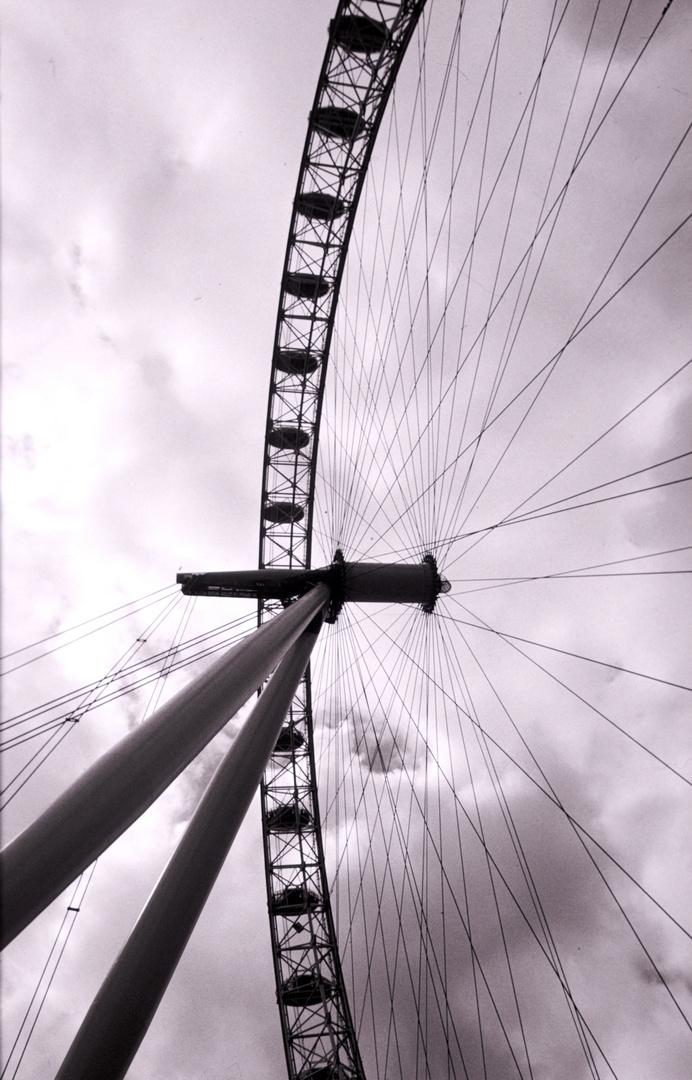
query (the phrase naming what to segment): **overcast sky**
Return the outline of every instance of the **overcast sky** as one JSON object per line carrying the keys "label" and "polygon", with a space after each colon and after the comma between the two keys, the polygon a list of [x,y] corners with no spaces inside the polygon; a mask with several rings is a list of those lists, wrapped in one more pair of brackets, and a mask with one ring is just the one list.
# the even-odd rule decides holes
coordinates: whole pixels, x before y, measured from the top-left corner
{"label": "overcast sky", "polygon": [[[256,562],[262,444],[271,346],[287,227],[308,115],[327,38],[329,9],[323,2],[166,3],[138,4],[5,4],[4,77],[4,277],[6,285],[5,357],[6,649],[174,583],[176,570],[251,565]],[[260,835],[256,808],[227,869],[235,883],[211,901],[200,930],[200,953],[188,952],[181,970],[183,991],[173,988],[132,1076],[279,1076],[283,1069],[266,918],[256,919],[256,884],[262,881]],[[93,880],[81,930],[76,929],[20,1076],[45,1078],[55,1072],[89,1003],[177,840],[184,783],[133,829],[125,845],[114,848]],[[22,1017],[66,906],[63,899],[32,927],[4,968],[4,1049]],[[101,674],[127,646],[133,628],[96,649],[92,671],[66,671],[57,664],[46,677],[78,685]],[[52,775],[49,765],[18,819],[46,802],[77,763],[69,749]],[[125,715],[109,717],[90,746],[95,755],[127,728]],[[239,942],[232,961],[218,946],[232,935]],[[246,889],[246,869],[254,875],[254,892]],[[17,827],[8,810],[6,835]]]}
{"label": "overcast sky", "polygon": [[[305,131],[332,14],[331,0],[259,0],[252,4],[153,0],[150,4],[5,1],[3,74],[4,336],[4,653],[174,583],[176,571],[255,566],[267,387],[285,242]],[[467,578],[540,574],[644,553],[689,536],[689,502],[671,487],[608,518],[590,518],[577,543],[569,513],[540,534],[513,529],[511,544],[494,535],[460,564],[461,548],[441,546],[455,591],[446,613],[688,684],[690,642],[679,576],[649,605],[649,582],[565,585],[558,609],[548,587],[512,604],[496,592],[462,595]],[[133,1079],[258,1080],[285,1074],[264,905],[258,807],[253,808],[129,1076]],[[668,906],[689,926],[689,785],[648,768],[574,711],[509,649],[496,654],[480,632],[468,643],[494,672],[504,701],[516,696],[525,730],[542,738],[555,715],[564,721],[541,761],[564,797]],[[558,468],[565,443],[572,454],[690,358],[682,242],[671,256],[561,371],[547,404],[498,475],[462,528],[481,528],[522,503],[526,461]],[[604,983],[579,985],[603,1024],[625,1078],[683,1080],[692,1046],[685,1024],[653,995],[651,973],[635,954],[608,948],[622,933],[534,791],[508,776],[518,822],[526,824],[527,848],[564,943],[581,942]],[[33,1080],[54,1075],[92,998],[179,837],[205,779],[237,727],[234,721],[204,756],[99,861],[18,1077]],[[585,245],[576,267],[552,266],[521,345],[533,372],[572,318],[571,289],[600,259],[599,238],[632,216],[626,168],[646,176],[685,128],[690,4],[675,0],[663,42],[609,135],[610,165],[597,162],[577,192],[561,250]],[[142,636],[151,653],[165,641],[247,613],[247,607],[188,616],[180,603],[159,636],[147,629],[169,599],[165,591],[144,611],[13,676],[5,692],[4,716],[98,678]],[[601,671],[585,673],[565,657],[551,669],[615,714],[680,770],[690,769],[689,704],[680,692]],[[533,506],[689,449],[689,372],[587,463]],[[94,711],[11,803],[5,815],[5,841],[153,705],[146,689],[135,700]],[[3,1053],[8,1053],[72,895],[69,889],[7,951],[3,975]],[[388,717],[400,707],[399,690],[379,690],[381,707],[373,724],[351,706],[340,752],[364,764],[374,806],[383,790],[371,747],[393,747],[415,772],[415,751]],[[690,1012],[692,998],[684,942],[642,909],[659,962]],[[689,203],[689,177],[679,168],[634,245],[631,268]],[[449,692],[468,711],[485,701],[492,733],[494,714],[469,655],[464,671],[447,672]],[[364,553],[371,539],[335,511],[320,556],[329,559],[337,542]],[[491,287],[479,253],[464,319],[477,322]],[[368,463],[368,411],[361,406],[349,452]],[[397,514],[397,488],[385,473],[372,486],[390,519]],[[641,4],[621,64],[642,38],[647,6]],[[460,531],[453,503],[437,524],[437,539]],[[378,360],[387,350],[366,327],[354,336]],[[386,537],[373,554],[402,557],[403,542]],[[430,173],[430,208],[444,206],[440,176]],[[317,707],[330,730],[329,709],[343,706],[327,689]],[[467,1023],[468,970],[459,977],[461,1026]],[[554,1075],[582,1077],[583,1063],[564,1059]],[[336,451],[323,473],[332,481],[346,467]],[[482,880],[482,861],[469,835],[469,866]],[[551,1005],[541,988],[527,1009],[534,1016]],[[439,805],[453,817],[455,798],[442,784]],[[625,992],[630,1021],[623,1024],[613,1001]],[[539,183],[528,164],[527,215]],[[426,840],[414,831],[409,839],[414,860]],[[640,1032],[656,1027],[649,1058]],[[459,395],[468,391],[470,364],[456,383]],[[508,911],[508,932],[520,945],[521,931]],[[497,939],[486,947],[490,970],[497,961]],[[460,889],[456,867],[441,892]],[[335,427],[345,419],[326,407],[325,422]],[[489,1061],[504,1069],[503,1051],[494,1046]],[[505,394],[519,386],[510,367]],[[492,931],[479,915],[479,941]],[[463,748],[452,736],[449,760]],[[541,977],[527,958],[525,976]]]}

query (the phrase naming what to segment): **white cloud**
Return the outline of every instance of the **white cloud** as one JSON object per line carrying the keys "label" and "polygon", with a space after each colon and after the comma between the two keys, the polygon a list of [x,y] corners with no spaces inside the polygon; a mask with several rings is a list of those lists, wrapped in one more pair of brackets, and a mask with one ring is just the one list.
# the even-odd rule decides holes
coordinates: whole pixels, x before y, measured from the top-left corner
{"label": "white cloud", "polygon": [[[173,582],[176,571],[254,565],[269,360],[293,187],[331,12],[316,0],[251,5],[156,0],[155,4],[6,5],[4,81],[5,475],[5,636],[10,649]],[[690,653],[679,578],[560,581],[463,596],[466,577],[554,572],[646,553],[664,537],[685,544],[690,509],[673,487],[609,511],[558,515],[543,526],[517,525],[496,532],[454,565],[448,611],[468,618],[459,601],[501,630],[683,682]],[[566,805],[682,921],[689,907],[685,789],[510,647],[467,627],[468,640]],[[263,891],[261,843],[255,805],[129,1076],[253,1080],[283,1072]],[[496,751],[496,764],[584,1013],[607,1036],[617,1075],[684,1077],[683,1039],[660,990],[566,825],[539,791]],[[534,416],[464,527],[479,528],[513,508],[668,374],[689,348],[684,278],[672,257],[657,263],[566,351]],[[678,42],[688,16],[673,4],[669,26],[608,137],[607,156],[589,158],[571,190],[562,240],[581,257],[551,263],[498,401],[504,403],[580,315],[574,286],[594,282],[636,207],[621,162],[649,182],[686,106]],[[229,732],[101,859],[21,1072],[29,1080],[54,1073],[85,1010],[158,876]],[[370,785],[365,808],[413,772],[417,796],[424,798],[426,777],[447,776],[475,822],[474,792],[457,727],[446,745],[428,730],[428,751],[408,722],[426,723],[422,685],[404,664],[374,678],[354,707],[366,741],[352,764]],[[681,771],[689,768],[686,708],[676,690],[528,646],[526,651]],[[535,506],[689,448],[688,399],[676,382],[531,502]],[[536,1075],[583,1076],[583,1058],[551,1031],[557,1005],[526,923],[498,886],[535,1044]],[[86,718],[6,814],[7,834],[18,828],[141,715],[118,701]],[[8,681],[6,712],[98,676],[149,626],[149,609],[80,648],[53,655],[17,689]],[[434,659],[436,677],[530,772],[539,775],[460,637]],[[4,972],[5,1032],[15,1030],[66,907],[63,896],[7,951]],[[477,945],[498,994],[506,994],[504,961],[483,853],[465,818],[461,827]],[[633,886],[596,853],[682,1000],[689,993],[678,939]],[[355,460],[364,474],[354,486],[396,518],[406,497],[392,476],[400,448],[388,418],[382,427],[396,448],[374,479],[369,472],[367,436],[349,461],[335,459],[330,475],[348,479]],[[459,920],[449,930],[452,997],[473,1070],[480,1071],[468,949]],[[475,744],[469,752],[484,823],[513,885],[525,897],[491,781]],[[679,167],[626,251],[630,268],[687,200]],[[363,667],[416,643],[386,618],[367,640]],[[492,294],[480,250],[470,271],[469,327],[483,317]],[[460,862],[449,856],[447,883],[429,878],[431,911],[462,896]],[[486,1000],[488,1073],[512,1067]],[[404,888],[403,943],[419,957],[420,905]],[[416,1052],[416,1019],[402,992],[398,1038],[407,1066]],[[418,820],[406,848],[391,858],[422,865],[426,833]],[[541,153],[527,167],[524,213],[538,209]],[[189,634],[234,616],[210,602],[198,606]],[[429,177],[430,214],[445,206],[447,173]],[[569,25],[563,58],[572,64],[586,8]],[[390,823],[385,816],[374,837],[359,823],[370,854],[382,852]],[[431,277],[433,311],[442,298],[447,272],[436,262]],[[457,804],[444,780],[438,800],[444,820],[454,819]],[[341,742],[342,765],[355,753],[346,727],[330,721]],[[499,442],[492,434],[477,457],[485,477]],[[385,772],[377,769],[377,742],[402,758]],[[371,422],[372,389],[355,401],[364,428]],[[646,4],[638,12],[624,54],[637,47]],[[492,251],[503,241],[498,216],[486,225]],[[461,314],[445,340],[447,357],[463,331]],[[388,995],[384,970],[373,975],[378,1005]],[[365,891],[369,916],[377,879],[368,869]],[[386,875],[385,923],[397,904]],[[463,659],[452,677],[446,667],[453,646]],[[431,1041],[435,1067],[446,1067],[440,1043]],[[511,433],[517,409],[494,429]],[[154,633],[141,657],[164,647]],[[438,942],[442,924],[431,917],[430,936]],[[604,25],[620,8],[602,4]],[[473,381],[470,361],[456,390]],[[370,544],[355,528],[350,544]],[[443,534],[459,523],[449,512]]]}

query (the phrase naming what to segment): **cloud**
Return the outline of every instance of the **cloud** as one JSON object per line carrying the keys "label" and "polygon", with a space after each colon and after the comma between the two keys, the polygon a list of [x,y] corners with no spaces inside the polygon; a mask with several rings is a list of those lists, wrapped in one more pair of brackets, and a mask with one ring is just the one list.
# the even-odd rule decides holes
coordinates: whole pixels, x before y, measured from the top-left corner
{"label": "cloud", "polygon": [[364,767],[375,773],[390,773],[400,771],[404,768],[408,770],[415,768],[415,751],[406,745],[405,733],[392,728],[391,721],[384,716],[369,715],[356,711],[349,716],[352,750],[358,757]]}
{"label": "cloud", "polygon": [[[9,5],[5,30],[5,239],[7,398],[5,631],[11,648],[173,582],[175,571],[254,565],[269,359],[292,191],[329,20],[318,0],[252,6],[176,3],[61,7],[60,18],[34,5]],[[564,815],[489,741],[492,736],[541,784],[536,758],[568,810],[682,922],[688,914],[689,809],[680,782],[504,641],[466,626],[445,637],[443,616],[459,617],[618,664],[683,681],[689,665],[679,579],[560,579],[465,596],[461,588],[474,576],[545,574],[645,553],[666,537],[684,535],[687,507],[669,487],[630,510],[570,513],[497,531],[453,563],[454,589],[438,619],[354,616],[362,652],[349,655],[346,614],[335,629],[347,666],[336,694],[332,668],[316,705],[327,755],[320,795],[348,827],[341,840],[326,815],[330,864],[363,870],[363,880],[337,888],[334,911],[344,933],[346,976],[368,991],[354,1003],[367,1059],[375,1052],[366,1017],[375,1014],[388,1075],[412,1074],[422,1059],[421,1011],[412,1002],[423,981],[430,1072],[446,1071],[449,1033],[458,1073],[512,1075],[524,1051],[498,916],[499,908],[536,1076],[583,1077],[586,1066],[556,977],[527,923],[550,950],[532,895],[539,894],[575,997],[620,1075],[685,1078],[689,1070],[677,1016]],[[482,442],[470,481],[481,501],[466,522],[436,487],[430,497],[443,534],[496,523],[683,361],[688,335],[683,273],[667,256],[652,265],[566,353],[487,491],[480,492],[522,410],[509,411]],[[258,808],[254,806],[130,1075],[257,1079],[283,1072],[263,886]],[[687,12],[674,4],[640,83],[571,186],[561,236],[570,256],[547,263],[497,402],[498,410],[562,342],[636,212],[637,177],[651,182],[688,103],[680,93]],[[27,1079],[51,1075],[176,842],[234,729],[234,723],[99,863],[22,1069]],[[681,771],[689,767],[688,720],[681,691],[519,643],[530,655]],[[538,505],[688,447],[684,396],[675,383],[535,498]],[[151,699],[149,688],[84,718],[4,818],[8,835],[36,814],[65,784],[140,719]],[[379,417],[392,454],[370,440],[378,413],[373,381],[355,399],[362,441],[324,472],[397,520],[410,494],[396,478],[397,458],[409,453],[407,426]],[[150,627],[149,611],[133,615],[113,634],[49,658],[4,699],[10,712],[98,677]],[[681,1002],[689,992],[684,948],[672,924],[587,840],[597,861]],[[68,891],[5,954],[6,1031],[15,1031],[64,914]],[[471,283],[467,307],[437,340],[430,379],[452,372],[460,339],[478,332],[496,287],[480,244],[458,287]],[[686,200],[684,169],[675,169],[625,252],[630,271]],[[434,532],[423,513],[393,537],[385,520],[377,550],[423,549]],[[395,341],[378,329],[351,358],[358,378],[369,360],[378,374]],[[454,223],[473,224],[470,177],[476,168],[481,138],[460,177]],[[198,604],[184,634],[200,633],[237,612],[212,600]],[[520,198],[523,224],[543,197],[534,183],[547,143],[540,138]],[[425,277],[432,316],[444,305],[446,269],[436,262]],[[449,173],[428,175],[426,212],[446,207]],[[137,655],[147,663],[186,627],[178,608],[176,629],[154,634]],[[566,63],[586,29],[585,7],[569,5]],[[606,58],[600,37],[625,5],[601,4],[593,82]],[[458,405],[473,385],[477,348],[448,392]],[[650,9],[638,5],[621,56],[632,57]],[[484,227],[491,255],[505,240],[495,203]],[[371,543],[356,514],[343,542],[365,551]],[[415,326],[408,358],[426,356],[428,327]],[[534,29],[538,8],[520,12],[519,46]],[[468,49],[459,79],[466,86],[483,53]],[[503,337],[491,329],[483,340],[493,362],[502,355]],[[457,269],[466,246],[450,237],[451,267]],[[403,387],[384,384],[382,400],[402,401]],[[503,1035],[485,980],[507,1019]],[[477,717],[490,739],[485,747],[468,717]],[[443,980],[451,990],[449,1013],[438,995]],[[447,64],[431,65],[427,78],[446,76]],[[403,290],[400,309],[409,320],[411,294]],[[413,465],[417,483],[425,476],[423,455]],[[328,418],[346,441],[342,416]],[[447,450],[463,435],[456,420]],[[350,698],[355,671],[365,680]],[[430,415],[425,395],[412,405]]]}

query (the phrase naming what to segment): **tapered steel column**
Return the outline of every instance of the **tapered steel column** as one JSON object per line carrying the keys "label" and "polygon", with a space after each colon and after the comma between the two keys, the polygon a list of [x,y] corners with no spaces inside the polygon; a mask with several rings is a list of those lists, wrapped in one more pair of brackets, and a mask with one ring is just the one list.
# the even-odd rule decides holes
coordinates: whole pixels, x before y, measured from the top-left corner
{"label": "tapered steel column", "polygon": [[154,1015],[257,788],[310,655],[323,619],[319,614],[288,651],[215,774],[186,831],[124,947],[110,971],[75,1038],[55,1080],[120,1080],[125,1074]]}
{"label": "tapered steel column", "polygon": [[0,872],[2,883],[2,927],[0,947],[4,947],[154,802],[265,680],[309,622],[329,602],[329,589],[321,584],[234,647],[204,673],[103,756],[31,825],[0,853]]}

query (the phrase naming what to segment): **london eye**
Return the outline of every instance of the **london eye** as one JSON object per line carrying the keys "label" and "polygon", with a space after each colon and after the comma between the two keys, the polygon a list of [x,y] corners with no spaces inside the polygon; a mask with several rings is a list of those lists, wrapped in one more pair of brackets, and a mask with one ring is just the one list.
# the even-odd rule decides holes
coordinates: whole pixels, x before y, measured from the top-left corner
{"label": "london eye", "polygon": [[[690,349],[685,290],[689,261],[689,75],[683,62],[691,24],[684,6],[593,2],[464,4],[343,0],[332,17],[293,200],[274,336],[262,377],[271,369],[268,411],[251,421],[264,437],[259,563],[250,583],[197,548],[179,573],[187,606],[172,650],[126,655],[105,697],[116,702],[125,683],[141,692],[163,673],[178,678],[258,621],[263,627],[317,586],[330,590],[326,619],[266,770],[261,791],[266,898],[271,936],[262,963],[273,970],[279,1019],[289,1080],[426,1077],[686,1077],[692,1041],[689,886],[690,759],[689,574]],[[89,758],[85,699],[56,694],[51,713],[21,706],[7,718],[8,753],[18,754],[17,804],[41,741],[84,738],[79,761]],[[6,1062],[7,1076],[47,1075],[18,1042]],[[21,935],[7,953],[13,979],[22,962]],[[225,938],[242,888],[237,862]],[[215,1069],[223,1059],[219,1020],[213,1028]],[[179,978],[178,1009],[195,995]],[[212,903],[224,908],[221,880]],[[233,1058],[239,1076],[256,1074]],[[97,681],[83,693],[104,697]]]}

